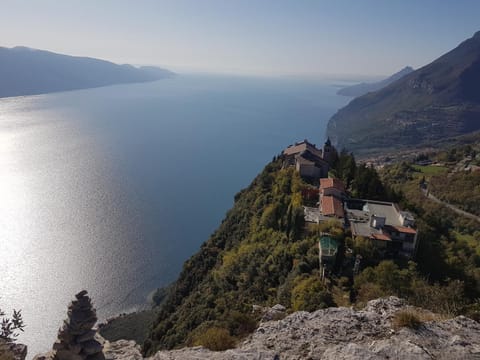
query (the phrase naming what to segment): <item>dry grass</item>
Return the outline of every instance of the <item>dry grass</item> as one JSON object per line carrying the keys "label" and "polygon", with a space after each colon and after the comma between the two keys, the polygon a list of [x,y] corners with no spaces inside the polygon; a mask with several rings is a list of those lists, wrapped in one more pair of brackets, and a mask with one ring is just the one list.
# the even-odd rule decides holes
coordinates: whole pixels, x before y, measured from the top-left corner
{"label": "dry grass", "polygon": [[350,297],[348,292],[337,286],[332,287],[332,296],[335,303],[338,307],[349,307],[353,304],[350,301]]}
{"label": "dry grass", "polygon": [[432,321],[443,321],[451,318],[451,316],[443,314],[432,313],[432,312],[421,308],[409,307],[407,309],[398,311],[399,312],[395,313],[392,321],[393,327],[397,329],[404,327],[415,329],[419,327],[424,323]]}
{"label": "dry grass", "polygon": [[197,336],[194,345],[199,346],[199,345],[213,351],[223,351],[235,347],[235,338],[230,335],[228,330],[224,328],[216,327],[212,327],[207,330],[203,333]]}
{"label": "dry grass", "polygon": [[402,310],[395,313],[392,321],[394,328],[399,329],[405,327],[413,329],[419,328],[423,323],[418,313],[412,310]]}

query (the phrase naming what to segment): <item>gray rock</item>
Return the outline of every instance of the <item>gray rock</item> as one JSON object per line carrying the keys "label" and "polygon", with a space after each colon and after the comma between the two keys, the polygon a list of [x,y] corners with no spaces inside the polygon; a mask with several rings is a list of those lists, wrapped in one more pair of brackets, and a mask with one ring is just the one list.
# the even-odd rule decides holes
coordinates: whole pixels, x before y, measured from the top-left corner
{"label": "gray rock", "polygon": [[344,360],[365,359],[369,360],[458,359],[480,359],[480,324],[465,317],[459,317],[444,321],[433,321],[425,323],[417,330],[405,328],[398,331],[394,330],[391,321],[397,311],[412,308],[407,306],[403,300],[393,297],[370,301],[363,310],[357,311],[350,308],[332,308],[320,310],[311,313],[305,312],[296,312],[278,321],[269,321],[261,323],[255,333],[235,349],[222,352],[212,352],[203,348],[186,348],[178,350],[157,352],[150,360],[200,360],[204,359],[221,360],[238,360],[242,359],[271,360],[277,355],[281,359]]}
{"label": "gray rock", "polygon": [[262,315],[261,320],[261,322],[263,322],[283,319],[286,315],[285,310],[286,312],[286,309],[283,305],[277,304],[271,308],[267,307],[257,309],[257,313],[259,310]]}
{"label": "gray rock", "polygon": [[54,353],[52,350],[51,352],[50,352],[43,354],[39,354],[34,357],[33,360],[51,360],[53,359],[55,354]]}
{"label": "gray rock", "polygon": [[76,354],[68,350],[58,350],[55,352],[54,359],[57,360],[84,360],[84,357],[78,354]]}
{"label": "gray rock", "polygon": [[273,310],[281,312],[285,312],[286,311],[286,307],[280,304],[277,304],[272,307]]}
{"label": "gray rock", "polygon": [[340,345],[329,347],[324,353],[321,359],[324,360],[352,360],[356,359],[369,360],[383,360],[384,358],[376,354],[369,350],[366,346],[360,345],[353,343],[349,343],[345,345]]}
{"label": "gray rock", "polygon": [[7,355],[7,359],[9,359],[13,357],[13,360],[25,360],[25,359],[27,355],[27,346],[23,344],[11,343],[7,343],[3,342],[0,338],[1,343],[0,344],[0,355],[2,355],[4,349],[5,350],[10,353],[8,357]]}
{"label": "gray rock", "polygon": [[106,360],[143,360],[140,350],[140,346],[133,341],[120,340],[115,342],[106,342],[104,348],[104,352]]}
{"label": "gray rock", "polygon": [[86,355],[93,355],[98,353],[102,353],[103,347],[101,343],[95,340],[89,340],[89,341],[82,343],[82,353]]}
{"label": "gray rock", "polygon": [[[68,308],[67,317],[59,331],[57,340],[54,344],[52,349],[56,351],[54,357],[55,360],[83,360],[94,357],[94,355],[102,353],[103,343],[95,339],[96,331],[92,328],[97,321],[96,312],[85,290],[76,295],[76,299],[71,302]],[[103,358],[102,354],[94,358]]]}
{"label": "gray rock", "polygon": [[91,329],[91,330],[88,331],[81,335],[76,337],[75,341],[78,343],[86,342],[87,341],[95,339],[96,331]]}
{"label": "gray rock", "polygon": [[53,344],[52,349],[55,350],[65,350],[67,346],[68,345],[64,342],[57,339],[57,341]]}
{"label": "gray rock", "polygon": [[[377,360],[458,359],[480,359],[480,324],[463,316],[447,320],[426,322],[416,329],[402,328],[398,330],[392,327],[392,318],[398,310],[413,309],[407,306],[403,300],[393,297],[370,301],[363,310],[357,311],[351,308],[331,308],[310,312],[296,312],[280,320],[273,320],[262,322],[257,330],[235,349],[219,352],[214,352],[202,347],[185,348],[177,350],[158,352],[147,360],[290,360],[304,359],[317,360],[352,360],[356,359]],[[86,356],[82,360],[143,360],[139,346],[132,341],[105,342],[101,352],[102,339],[95,335],[95,340],[89,340],[97,343],[91,349],[99,352]],[[68,351],[60,360],[81,360]],[[279,307],[260,309],[266,313],[270,311],[285,314]]]}
{"label": "gray rock", "polygon": [[87,290],[83,290],[81,291],[75,295],[76,298],[80,300],[81,299],[85,297],[88,293]]}
{"label": "gray rock", "polygon": [[86,357],[86,360],[106,360],[106,358],[103,352],[100,352],[93,355],[90,355]]}

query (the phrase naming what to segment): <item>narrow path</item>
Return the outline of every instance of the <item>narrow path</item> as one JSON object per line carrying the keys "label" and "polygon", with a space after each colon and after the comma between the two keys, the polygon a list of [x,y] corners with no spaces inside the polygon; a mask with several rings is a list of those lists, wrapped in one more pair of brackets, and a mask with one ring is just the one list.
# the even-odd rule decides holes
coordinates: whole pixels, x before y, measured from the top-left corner
{"label": "narrow path", "polygon": [[426,190],[422,189],[422,193],[429,199],[439,204],[443,205],[447,207],[453,211],[458,214],[480,222],[480,216],[477,216],[471,213],[465,211],[457,207],[439,199],[432,194],[429,190]]}

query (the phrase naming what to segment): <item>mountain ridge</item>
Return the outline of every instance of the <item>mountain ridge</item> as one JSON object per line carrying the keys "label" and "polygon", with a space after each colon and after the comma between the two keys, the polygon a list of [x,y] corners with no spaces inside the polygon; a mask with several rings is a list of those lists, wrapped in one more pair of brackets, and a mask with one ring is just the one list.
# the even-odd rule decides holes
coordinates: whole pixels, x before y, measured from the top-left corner
{"label": "mountain ridge", "polygon": [[382,80],[376,82],[368,83],[364,82],[341,88],[337,93],[339,95],[353,97],[361,96],[369,92],[377,91],[394,82],[400,79],[404,76],[414,71],[413,67],[407,66],[397,72],[386,78]]}
{"label": "mountain ridge", "polygon": [[144,67],[137,67],[127,64],[120,65],[115,63],[90,57],[66,55],[44,50],[34,49],[22,46],[12,48],[0,47],[0,77],[2,81],[0,85],[0,98],[7,97],[42,94],[56,92],[92,88],[117,84],[154,81],[175,75],[173,73],[165,69],[148,66]]}
{"label": "mountain ridge", "polygon": [[473,37],[464,41],[455,48],[427,65],[405,76],[399,80],[374,93],[369,93],[354,99],[346,106],[338,111],[329,121],[327,128],[327,134],[337,146],[344,147],[358,153],[372,152],[388,148],[395,144],[397,148],[425,145],[432,142],[480,130],[480,93],[479,89],[480,79],[480,35],[478,31]]}

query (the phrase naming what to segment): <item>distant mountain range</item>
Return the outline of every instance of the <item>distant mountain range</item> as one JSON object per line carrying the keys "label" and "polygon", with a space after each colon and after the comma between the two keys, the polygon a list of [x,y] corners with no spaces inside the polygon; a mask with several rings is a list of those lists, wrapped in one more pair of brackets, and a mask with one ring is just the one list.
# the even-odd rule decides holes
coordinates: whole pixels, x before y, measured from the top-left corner
{"label": "distant mountain range", "polygon": [[131,65],[120,65],[107,61],[92,58],[63,55],[51,52],[23,47],[5,48],[0,46],[0,97],[4,97],[39,94],[70,90],[90,88],[116,84],[153,81],[174,75],[170,71],[155,67],[135,67]]}
{"label": "distant mountain range", "polygon": [[369,83],[361,83],[341,88],[337,93],[339,95],[354,97],[360,96],[370,92],[373,92],[379,90],[392,83],[398,80],[404,76],[414,71],[413,67],[407,66],[402,69],[396,73],[385,79],[377,82]]}
{"label": "distant mountain range", "polygon": [[356,152],[373,153],[387,149],[409,148],[419,146],[424,146],[450,138],[480,130],[480,30],[471,38],[463,42],[457,47],[434,61],[376,92],[366,94],[354,99],[331,118],[328,124],[327,133],[334,144]]}

